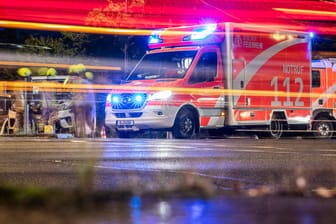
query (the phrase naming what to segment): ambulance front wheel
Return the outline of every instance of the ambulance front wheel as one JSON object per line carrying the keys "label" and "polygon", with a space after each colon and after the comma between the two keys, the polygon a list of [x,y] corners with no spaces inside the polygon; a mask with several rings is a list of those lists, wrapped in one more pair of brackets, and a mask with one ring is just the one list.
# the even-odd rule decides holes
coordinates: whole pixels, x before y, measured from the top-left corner
{"label": "ambulance front wheel", "polygon": [[176,117],[172,131],[173,137],[175,138],[186,139],[191,138],[195,135],[197,128],[196,130],[197,124],[197,120],[194,113],[189,109],[181,109],[183,110],[179,111]]}
{"label": "ambulance front wheel", "polygon": [[321,118],[313,123],[313,128],[312,126],[314,136],[317,138],[321,138],[328,139],[333,137],[334,131],[334,126],[333,121],[328,118],[324,117],[321,117]]}

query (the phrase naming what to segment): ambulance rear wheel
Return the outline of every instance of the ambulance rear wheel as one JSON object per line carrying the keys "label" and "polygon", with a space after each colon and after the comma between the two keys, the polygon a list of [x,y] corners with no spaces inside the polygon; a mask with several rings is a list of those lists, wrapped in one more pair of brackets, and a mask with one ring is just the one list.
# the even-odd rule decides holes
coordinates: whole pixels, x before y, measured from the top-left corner
{"label": "ambulance rear wheel", "polygon": [[195,116],[190,109],[183,109],[177,114],[174,125],[172,131],[173,137],[175,138],[179,138],[186,139],[191,138],[194,136],[196,129],[196,125],[197,125]]}
{"label": "ambulance rear wheel", "polygon": [[329,119],[324,117],[321,117],[320,119],[313,123],[313,128],[312,126],[314,136],[317,138],[321,138],[328,139],[333,137],[334,131],[334,126],[332,120]]}
{"label": "ambulance rear wheel", "polygon": [[278,139],[283,135],[284,129],[284,122],[278,119],[272,119],[270,124],[269,131],[271,137],[277,139]]}

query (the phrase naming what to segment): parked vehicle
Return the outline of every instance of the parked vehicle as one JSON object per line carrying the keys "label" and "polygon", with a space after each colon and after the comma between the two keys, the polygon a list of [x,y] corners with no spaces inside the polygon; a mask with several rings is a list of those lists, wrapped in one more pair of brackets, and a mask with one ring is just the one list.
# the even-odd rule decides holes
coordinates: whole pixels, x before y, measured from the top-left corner
{"label": "parked vehicle", "polygon": [[[71,109],[72,96],[71,92],[55,91],[50,92],[48,91],[40,91],[37,86],[36,86],[31,98],[30,103],[30,116],[32,125],[31,126],[34,133],[40,133],[51,132],[56,134],[63,133],[74,134],[74,115]],[[41,82],[56,83],[63,84],[63,83],[67,76],[35,76],[31,78],[33,82]],[[51,126],[51,130],[47,130],[46,125]]]}
{"label": "parked vehicle", "polygon": [[52,120],[52,125],[54,129],[55,133],[68,133],[73,134],[74,132],[74,114],[70,108],[64,107],[66,108],[60,109],[57,111],[53,112],[50,119]]}
{"label": "parked vehicle", "polygon": [[[321,102],[320,97],[325,93],[334,92],[334,88],[329,89],[331,84],[318,87],[312,85],[310,33],[282,30],[250,25],[229,23],[179,27],[165,29],[153,32],[149,39],[149,50],[144,56],[129,75],[121,88],[113,89],[107,97],[106,104],[106,126],[115,129],[120,137],[128,137],[134,132],[147,129],[170,130],[175,138],[191,138],[197,135],[202,128],[211,133],[224,133],[231,130],[248,129],[257,131],[261,135],[268,135],[274,138],[280,138],[286,131],[308,131],[313,130],[317,137],[329,137],[333,136],[335,113],[333,99]],[[313,98],[311,92],[321,92],[321,96]],[[324,73],[320,73],[321,80],[325,79]],[[313,81],[318,78],[314,76]]]}

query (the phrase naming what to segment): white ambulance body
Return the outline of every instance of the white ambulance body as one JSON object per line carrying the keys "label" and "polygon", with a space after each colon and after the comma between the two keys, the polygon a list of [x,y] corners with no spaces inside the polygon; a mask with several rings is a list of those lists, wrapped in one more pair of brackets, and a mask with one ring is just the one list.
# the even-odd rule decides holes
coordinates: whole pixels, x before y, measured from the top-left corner
{"label": "white ambulance body", "polygon": [[[127,78],[125,84],[115,89],[107,96],[106,109],[106,125],[116,130],[120,137],[128,137],[131,133],[147,129],[172,131],[173,136],[177,138],[191,138],[199,133],[201,129],[205,129],[212,133],[223,133],[228,130],[249,129],[278,138],[286,131],[301,130],[307,131],[311,128],[313,120],[313,107],[312,103],[310,39],[309,34],[300,32],[274,30],[263,27],[231,23],[224,23],[163,29],[154,32],[149,41],[149,46],[151,50],[147,52]],[[315,126],[317,131],[322,131],[320,127]],[[325,136],[322,132],[316,135]]]}

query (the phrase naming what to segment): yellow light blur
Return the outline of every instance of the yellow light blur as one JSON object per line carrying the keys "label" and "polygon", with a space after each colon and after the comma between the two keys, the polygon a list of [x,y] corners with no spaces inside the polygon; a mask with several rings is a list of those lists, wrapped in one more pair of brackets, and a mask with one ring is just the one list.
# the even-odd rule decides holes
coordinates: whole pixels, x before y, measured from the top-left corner
{"label": "yellow light blur", "polygon": [[0,20],[0,27],[5,28],[18,28],[23,29],[44,30],[55,31],[78,32],[83,33],[104,34],[127,35],[150,35],[152,31],[153,30],[135,29],[110,28],[98,27],[81,26],[75,25],[66,25],[58,24],[44,23],[26,22],[16,21]]}
{"label": "yellow light blur", "polygon": [[[20,66],[31,67],[48,67],[63,68],[67,68],[67,69],[73,64],[61,64],[43,63],[27,62],[9,61],[0,61],[0,65],[9,66],[17,66],[22,67]],[[88,69],[97,70],[110,70],[121,71],[121,67],[111,66],[100,66],[90,65],[86,65],[84,66]]]}
{"label": "yellow light blur", "polygon": [[336,12],[328,11],[310,10],[298,9],[280,8],[273,8],[273,10],[279,11],[292,14],[311,15],[323,16],[327,16],[336,17]]}
{"label": "yellow light blur", "polygon": [[301,98],[317,98],[321,97],[336,98],[336,93],[319,93],[303,92],[305,93],[293,92],[290,93],[279,91],[276,92],[271,90],[268,91],[264,90],[236,90],[222,89],[200,88],[183,88],[151,87],[137,86],[136,88],[128,86],[120,85],[115,85],[93,84],[88,85],[84,84],[69,84],[63,85],[63,83],[49,82],[35,82],[13,81],[2,81],[0,84],[0,91],[9,90],[25,90],[30,91],[34,88],[39,88],[40,91],[61,92],[85,92],[90,91],[98,93],[109,93],[112,89],[113,91],[148,92],[153,92],[169,90],[177,94],[202,94],[207,96],[207,97],[224,95],[239,96],[246,95],[250,96],[267,97],[297,97],[299,94]]}

